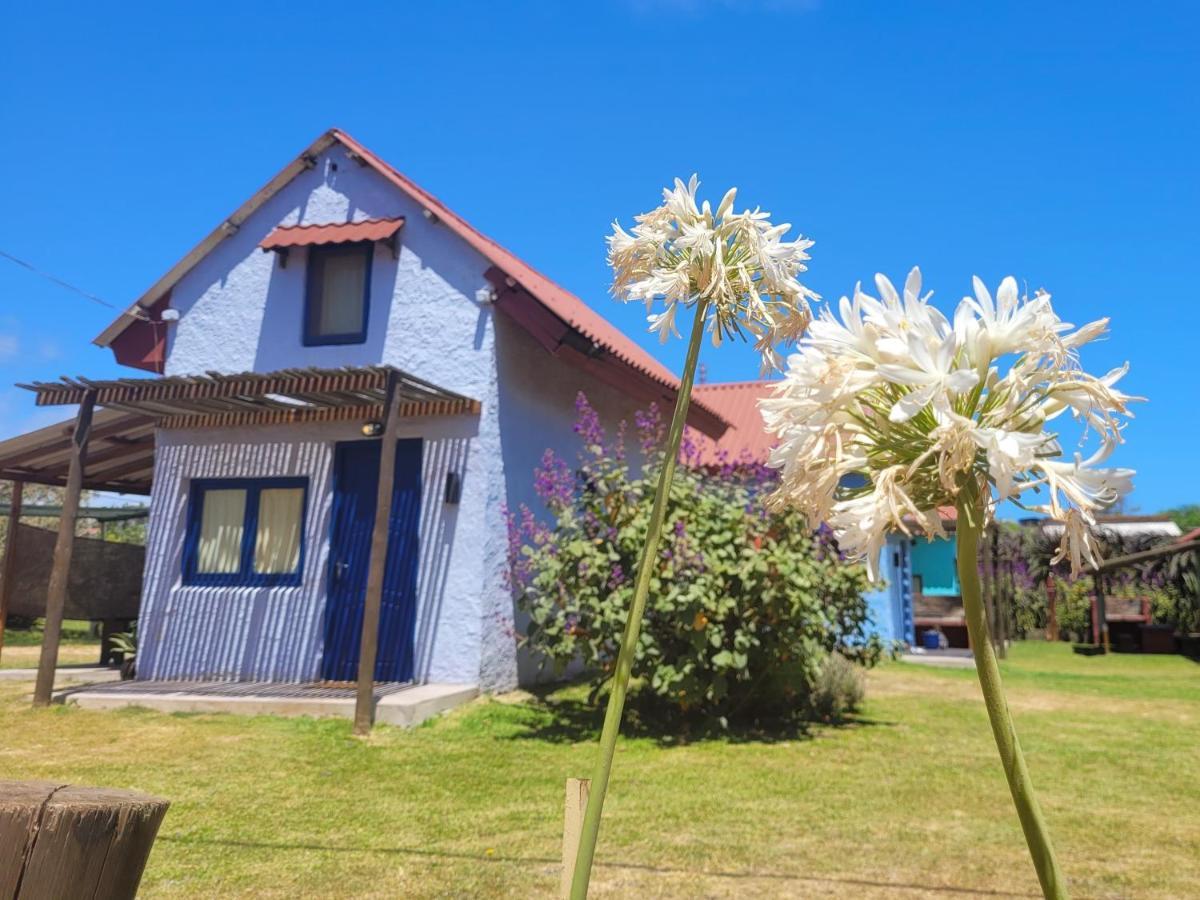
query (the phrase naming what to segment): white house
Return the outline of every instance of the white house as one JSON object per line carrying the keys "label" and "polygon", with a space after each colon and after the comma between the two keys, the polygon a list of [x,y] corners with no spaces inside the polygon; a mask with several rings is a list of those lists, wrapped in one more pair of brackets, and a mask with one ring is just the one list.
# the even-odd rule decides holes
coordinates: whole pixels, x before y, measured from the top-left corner
{"label": "white house", "polygon": [[[546,447],[573,453],[574,398],[583,389],[603,418],[614,422],[653,401],[673,405],[677,383],[671,373],[572,295],[497,245],[342,131],[324,133],[187,255],[96,339],[122,362],[160,377],[34,385],[41,404],[91,402],[107,410],[93,423],[87,483],[99,487],[150,486],[151,513],[140,620],[139,679],[220,679],[299,682],[352,680],[356,669],[381,444],[377,433],[385,384],[404,391],[375,680],[474,684],[485,690],[507,689],[520,681],[513,599],[505,584],[506,546],[505,507],[532,501],[532,472]],[[727,422],[700,398],[693,402],[689,424],[716,438]],[[153,434],[153,457],[122,455],[121,434]]]}

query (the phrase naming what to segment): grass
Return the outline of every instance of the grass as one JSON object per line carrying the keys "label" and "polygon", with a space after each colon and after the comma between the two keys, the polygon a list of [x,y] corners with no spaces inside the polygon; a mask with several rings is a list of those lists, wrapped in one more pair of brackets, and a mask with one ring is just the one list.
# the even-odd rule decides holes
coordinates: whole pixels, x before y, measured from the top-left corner
{"label": "grass", "polygon": [[[100,656],[100,638],[91,636],[89,623],[84,620],[64,620],[61,636],[58,660],[60,665],[98,664]],[[37,668],[43,634],[39,624],[41,620],[37,620],[38,626],[28,629],[5,629],[3,647],[0,651],[0,668]]]}
{"label": "grass", "polygon": [[[142,710],[101,713],[70,708],[30,711],[27,686],[0,686],[0,778],[41,778],[139,788],[173,800],[142,885],[144,897],[552,896],[558,884],[564,777],[588,774],[593,761],[596,717],[585,712],[581,688],[479,701],[410,732],[380,727],[368,740],[353,740],[344,721],[157,714]],[[900,897],[1037,896],[1037,889],[972,673],[891,663],[871,674],[867,702],[857,723],[776,739],[708,739],[672,744],[651,733],[621,742],[598,853],[593,895],[619,897]],[[1014,716],[1069,880],[1077,897],[1174,897],[1191,895],[1200,881],[1200,820],[1195,813],[1200,757],[1200,666],[1177,657],[1075,657],[1066,645],[1019,645],[1004,666]]]}

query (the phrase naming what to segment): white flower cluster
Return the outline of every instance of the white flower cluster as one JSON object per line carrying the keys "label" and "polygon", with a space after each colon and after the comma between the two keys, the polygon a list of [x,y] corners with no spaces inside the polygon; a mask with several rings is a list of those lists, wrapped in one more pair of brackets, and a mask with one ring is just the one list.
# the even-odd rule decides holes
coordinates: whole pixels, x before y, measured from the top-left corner
{"label": "white flower cluster", "polygon": [[[736,213],[732,210],[737,188],[728,191],[714,213],[707,201],[696,205],[697,178],[694,174],[687,184],[676,178],[674,189],[663,189],[664,205],[637,217],[631,235],[615,222],[608,240],[608,261],[614,272],[612,294],[622,301],[638,300],[646,303],[650,328],[665,342],[669,334],[679,335],[675,318],[680,306],[690,307],[702,299],[708,302],[707,320],[714,345],[745,330],[755,338],[755,348],[763,356],[763,370],[783,368],[776,346],[781,343],[793,343],[802,335],[812,316],[807,301],[818,297],[798,281],[797,274],[806,271],[807,250],[813,242],[802,238],[789,242],[781,239],[791,225],[771,225],[769,214],[758,209]],[[661,301],[663,310],[655,313],[655,305]]]}
{"label": "white flower cluster", "polygon": [[[1014,278],[1004,278],[994,299],[980,279],[974,279],[974,296],[963,298],[951,322],[921,295],[921,273],[914,267],[900,293],[883,275],[877,276],[878,300],[857,287],[853,297],[840,300],[840,322],[827,307],[808,329],[773,396],[760,402],[767,429],[779,439],[770,463],[781,471],[781,484],[770,502],[804,509],[813,524],[828,522],[845,551],[865,560],[873,573],[888,532],[944,534],[939,507],[954,505],[964,491],[977,492],[989,517],[999,501],[1010,500],[1063,521],[1065,528],[1057,559],[1069,557],[1073,573],[1098,560],[1093,516],[1132,489],[1132,469],[1099,468],[1120,441],[1131,398],[1115,388],[1127,365],[1098,378],[1079,369],[1077,348],[1107,331],[1107,318],[1076,329],[1057,317],[1045,292],[1021,298]],[[1091,458],[1064,461],[1057,434],[1047,430],[1047,423],[1068,409],[1100,443]],[[1042,494],[1044,503],[1032,504],[1033,494]]]}

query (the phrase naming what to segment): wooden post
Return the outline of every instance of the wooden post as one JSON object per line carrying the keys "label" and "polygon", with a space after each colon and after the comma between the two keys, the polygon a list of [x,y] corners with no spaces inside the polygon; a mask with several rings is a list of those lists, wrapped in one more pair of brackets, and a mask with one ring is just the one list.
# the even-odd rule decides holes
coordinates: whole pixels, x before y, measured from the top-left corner
{"label": "wooden post", "polygon": [[584,813],[587,805],[591,783],[589,779],[568,778],[566,782],[564,823],[562,853],[562,870],[560,884],[560,898],[569,898],[579,845]]}
{"label": "wooden post", "polygon": [[1047,639],[1051,641],[1059,641],[1059,632],[1056,609],[1056,589],[1054,579],[1052,575],[1047,575],[1046,588],[1048,605],[1047,620]]}
{"label": "wooden post", "polygon": [[999,634],[994,572],[992,550],[991,529],[983,531],[980,550],[981,587],[983,602],[989,625],[989,629],[993,646],[999,654]]}
{"label": "wooden post", "polygon": [[1100,638],[1098,643],[1102,644],[1106,652],[1110,651],[1109,640],[1109,634],[1107,620],[1105,589],[1105,576],[1099,572],[1094,577],[1095,599],[1095,613],[1097,617]]}
{"label": "wooden post", "polygon": [[11,599],[12,587],[16,570],[16,561],[15,546],[23,499],[24,483],[20,481],[13,481],[10,509],[7,518],[7,525],[2,566],[0,570],[0,653],[2,653],[7,615]]}
{"label": "wooden post", "polygon": [[1001,584],[999,557],[999,526],[994,522],[990,532],[988,556],[991,573],[991,588],[996,625],[995,640],[999,659],[1006,659],[1007,653],[1008,628],[1006,611],[1005,592]]}
{"label": "wooden post", "polygon": [[361,632],[354,726],[354,733],[361,736],[370,732],[374,717],[374,677],[388,545],[390,512],[392,505],[399,421],[398,408],[398,394],[395,374],[389,371],[385,403],[385,416],[378,475],[376,508],[368,566],[368,573]]}
{"label": "wooden post", "polygon": [[0,854],[0,898],[30,898],[87,897],[96,900],[133,900],[148,857],[169,802],[134,791],[73,786],[50,782],[0,782],[0,847],[10,848]]}
{"label": "wooden post", "polygon": [[44,632],[33,702],[34,707],[44,707],[50,703],[56,668],[63,615],[68,587],[70,566],[74,546],[77,512],[79,507],[88,441],[95,403],[95,390],[88,390],[82,399],[75,424],[68,472],[48,588]]}

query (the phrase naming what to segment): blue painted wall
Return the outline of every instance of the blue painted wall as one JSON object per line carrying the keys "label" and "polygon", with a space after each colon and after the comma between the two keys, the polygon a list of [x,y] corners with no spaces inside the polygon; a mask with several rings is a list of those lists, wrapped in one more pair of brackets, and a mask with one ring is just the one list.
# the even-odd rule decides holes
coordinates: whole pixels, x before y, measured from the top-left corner
{"label": "blue painted wall", "polygon": [[911,643],[915,639],[913,618],[910,543],[908,539],[901,535],[890,537],[881,552],[879,562],[881,582],[871,587],[865,595],[869,610],[873,633],[885,642]]}
{"label": "blue painted wall", "polygon": [[921,577],[923,593],[930,596],[957,596],[961,594],[956,568],[956,543],[952,535],[949,539],[937,539],[931,540],[921,536],[911,540],[912,575]]}

